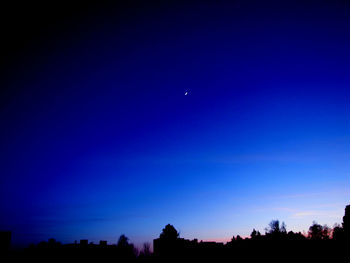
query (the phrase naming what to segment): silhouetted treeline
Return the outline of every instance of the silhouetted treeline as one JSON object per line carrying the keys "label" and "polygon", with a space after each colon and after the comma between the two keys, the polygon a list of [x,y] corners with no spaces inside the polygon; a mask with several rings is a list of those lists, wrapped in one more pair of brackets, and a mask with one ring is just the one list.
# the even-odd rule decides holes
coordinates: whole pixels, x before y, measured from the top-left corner
{"label": "silhouetted treeline", "polygon": [[62,244],[53,239],[29,247],[21,251],[12,251],[8,249],[11,235],[9,232],[0,231],[1,243],[1,257],[7,256],[11,261],[18,260],[41,262],[61,261],[66,262],[153,262],[188,261],[197,262],[201,261],[224,262],[258,262],[262,261],[277,262],[291,261],[306,262],[349,262],[350,236],[350,204],[345,209],[342,225],[336,225],[332,228],[314,222],[309,228],[307,233],[288,231],[284,222],[280,223],[279,220],[272,220],[266,228],[264,235],[254,229],[249,237],[243,238],[239,236],[233,236],[230,242],[224,243],[198,241],[197,239],[191,240],[181,238],[175,227],[169,224],[165,226],[158,238],[153,240],[153,254],[149,244],[145,243],[141,249],[136,249],[125,235],[121,235],[116,245],[109,245],[106,241],[102,241],[98,244],[89,243],[88,240],[81,240],[72,244]]}

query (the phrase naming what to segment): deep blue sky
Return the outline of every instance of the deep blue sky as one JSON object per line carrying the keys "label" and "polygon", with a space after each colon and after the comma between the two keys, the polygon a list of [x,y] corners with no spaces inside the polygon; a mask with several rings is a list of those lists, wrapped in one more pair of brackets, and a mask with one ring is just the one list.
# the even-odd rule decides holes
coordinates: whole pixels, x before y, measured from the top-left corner
{"label": "deep blue sky", "polygon": [[340,1],[318,2],[270,3],[216,1],[204,4],[136,3],[125,6],[93,6],[68,12],[69,7],[63,6],[65,16],[57,14],[50,20],[52,8],[38,19],[24,8],[20,13],[25,19],[6,20],[14,29],[7,32],[8,47],[17,42],[12,51],[3,50],[7,55],[1,80],[2,89],[0,111],[0,201],[0,228],[13,230],[13,243],[25,244],[53,237],[64,243],[85,238],[94,241],[104,239],[114,243],[123,232],[135,243],[151,242],[166,224],[171,223],[180,231],[182,237],[209,240],[226,240],[237,234],[248,236],[254,227],[262,232],[271,219],[286,221],[287,230],[306,231],[313,221],[330,225],[341,222],[345,205],[350,204],[350,74],[350,8]]}

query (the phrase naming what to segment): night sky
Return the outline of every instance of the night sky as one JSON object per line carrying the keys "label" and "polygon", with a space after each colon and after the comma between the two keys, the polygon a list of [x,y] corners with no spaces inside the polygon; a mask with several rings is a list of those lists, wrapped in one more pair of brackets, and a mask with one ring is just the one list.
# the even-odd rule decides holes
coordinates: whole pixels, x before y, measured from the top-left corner
{"label": "night sky", "polygon": [[173,224],[184,238],[204,240],[227,241],[234,235],[248,236],[254,227],[262,232],[273,218],[286,222],[287,230],[306,231],[314,219],[321,224],[341,223],[345,205],[350,203],[350,8],[344,1],[204,1],[200,3],[129,1],[128,4],[88,4],[84,6],[53,3],[44,5],[4,6],[1,23],[2,33],[0,98],[0,229],[13,231],[13,244],[35,243],[53,237],[64,243],[86,238],[97,243],[101,239],[115,244],[122,233],[137,245],[157,237],[167,223]]}

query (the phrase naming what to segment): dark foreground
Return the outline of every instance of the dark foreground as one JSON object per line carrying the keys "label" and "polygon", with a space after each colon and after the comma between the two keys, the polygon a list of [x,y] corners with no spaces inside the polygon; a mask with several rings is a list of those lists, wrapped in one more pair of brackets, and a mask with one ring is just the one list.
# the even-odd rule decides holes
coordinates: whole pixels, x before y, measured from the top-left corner
{"label": "dark foreground", "polygon": [[3,253],[1,262],[168,262],[172,261],[185,262],[199,262],[203,261],[216,262],[321,262],[350,262],[350,242],[330,240],[324,240],[282,241],[242,240],[231,244],[223,245],[205,244],[198,243],[181,250],[179,250],[174,247],[160,253],[151,253],[146,255],[141,253],[137,255],[132,251],[122,250],[116,247],[107,247],[103,248],[64,246],[40,248],[30,248],[20,251],[7,252],[6,259]]}
{"label": "dark foreground", "polygon": [[213,242],[199,242],[195,239],[191,241],[180,237],[178,231],[170,224],[166,225],[158,238],[153,240],[153,253],[150,249],[150,244],[145,243],[141,251],[137,250],[125,235],[121,235],[116,245],[108,245],[106,241],[102,241],[98,244],[89,243],[87,239],[73,244],[62,244],[53,239],[34,245],[22,250],[10,250],[11,232],[0,231],[0,262],[123,262],[350,262],[350,204],[345,209],[342,225],[337,225],[332,229],[325,225],[321,226],[315,222],[311,225],[307,234],[287,232],[285,223],[280,224],[278,220],[272,220],[263,236],[259,231],[253,230],[249,238],[233,237],[231,241],[225,244]]}

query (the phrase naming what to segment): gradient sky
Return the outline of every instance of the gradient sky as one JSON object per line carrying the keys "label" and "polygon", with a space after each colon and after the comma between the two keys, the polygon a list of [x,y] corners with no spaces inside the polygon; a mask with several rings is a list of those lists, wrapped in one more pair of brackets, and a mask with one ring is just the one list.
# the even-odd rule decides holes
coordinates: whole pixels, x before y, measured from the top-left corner
{"label": "gradient sky", "polygon": [[284,220],[288,230],[298,231],[307,230],[314,220],[321,224],[341,223],[345,205],[350,204],[350,7],[340,1],[290,2],[235,2],[217,1],[194,4],[140,2],[133,1],[127,6],[102,5],[72,8],[61,5],[62,15],[48,6],[44,13],[23,7],[13,8],[2,26],[7,27],[5,42],[11,49],[0,51],[6,55],[2,65],[0,112],[0,229],[12,230],[14,244],[29,244],[53,237],[64,243],[85,238],[95,242],[101,239],[116,243],[120,234],[124,234],[137,244],[157,238],[165,224],[171,223],[179,230],[182,237],[203,240],[228,240],[234,235],[248,236],[254,227],[262,232],[272,219]]}

